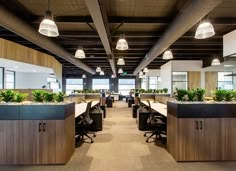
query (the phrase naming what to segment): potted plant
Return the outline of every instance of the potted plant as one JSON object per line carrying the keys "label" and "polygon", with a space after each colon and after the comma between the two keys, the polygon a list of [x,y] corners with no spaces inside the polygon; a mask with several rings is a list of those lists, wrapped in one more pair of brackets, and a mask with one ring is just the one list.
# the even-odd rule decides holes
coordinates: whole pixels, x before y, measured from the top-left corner
{"label": "potted plant", "polygon": [[65,96],[64,92],[60,92],[56,94],[55,95],[54,97],[56,102],[63,102],[64,100],[64,96]]}
{"label": "potted plant", "polygon": [[45,91],[43,90],[35,90],[33,91],[32,92],[34,101],[37,102],[43,102],[44,100],[44,95]]}
{"label": "potted plant", "polygon": [[15,95],[14,102],[18,102],[18,103],[22,102],[27,98],[28,94],[26,93],[20,93],[16,92]]}
{"label": "potted plant", "polygon": [[44,92],[43,97],[44,97],[44,101],[47,102],[54,102],[54,95],[56,94],[49,92]]}
{"label": "potted plant", "polygon": [[164,88],[163,91],[164,93],[168,93],[168,89],[166,88]]}
{"label": "potted plant", "polygon": [[187,94],[187,90],[181,89],[177,89],[176,87],[176,92],[174,94],[174,98],[175,96],[176,100],[181,101],[185,101],[185,98],[184,98]]}
{"label": "potted plant", "polygon": [[228,91],[225,91],[224,97],[225,101],[232,101],[234,97],[234,92],[230,90],[226,90]]}
{"label": "potted plant", "polygon": [[225,94],[226,90],[216,90],[213,92],[214,96],[213,99],[216,101],[223,101],[225,97]]}
{"label": "potted plant", "polygon": [[190,91],[185,91],[187,92],[188,100],[189,101],[195,101],[196,99],[196,91],[194,90],[188,90]]}
{"label": "potted plant", "polygon": [[204,101],[204,98],[205,90],[200,88],[198,88],[194,91],[196,91],[196,100],[199,101]]}
{"label": "potted plant", "polygon": [[1,91],[0,96],[1,96],[1,100],[5,102],[13,102],[15,97],[15,92],[12,90],[4,90],[6,91]]}

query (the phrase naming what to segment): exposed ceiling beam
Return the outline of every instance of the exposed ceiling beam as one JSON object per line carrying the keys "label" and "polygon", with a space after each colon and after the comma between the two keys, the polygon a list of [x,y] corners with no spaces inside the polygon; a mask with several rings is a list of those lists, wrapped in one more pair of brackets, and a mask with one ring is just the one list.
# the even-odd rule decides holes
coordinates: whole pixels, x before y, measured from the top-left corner
{"label": "exposed ceiling beam", "polygon": [[110,30],[109,29],[108,20],[105,9],[104,5],[98,0],[85,0],[86,4],[90,13],[95,26],[101,40],[108,57],[109,62],[114,75],[116,76],[116,71],[115,66],[114,55],[112,49],[111,43],[111,39],[109,39]]}
{"label": "exposed ceiling beam", "polygon": [[1,5],[0,6],[0,25],[5,28],[13,32],[14,33],[19,35],[30,42],[35,44],[48,51],[63,59],[92,74],[95,74],[95,71],[91,68],[79,60],[75,59],[72,54],[71,54],[67,51],[61,47],[49,38],[38,33],[37,30],[30,25],[26,23],[21,19],[16,16],[11,12],[10,12]]}
{"label": "exposed ceiling beam", "polygon": [[163,35],[155,44],[151,49],[145,56],[141,63],[137,66],[133,73],[135,75],[145,67],[149,64],[158,56],[174,43],[176,41],[189,30],[200,20],[205,16],[213,9],[223,1],[223,0],[188,0],[187,2],[182,8],[178,14],[166,30]]}

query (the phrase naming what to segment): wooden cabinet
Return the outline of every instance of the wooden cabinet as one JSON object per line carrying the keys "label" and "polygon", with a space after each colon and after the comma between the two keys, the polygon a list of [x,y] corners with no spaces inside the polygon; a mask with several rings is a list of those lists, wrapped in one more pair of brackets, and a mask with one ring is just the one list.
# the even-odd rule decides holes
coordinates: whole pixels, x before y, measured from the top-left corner
{"label": "wooden cabinet", "polygon": [[[177,118],[171,115],[170,115],[167,123],[168,123],[167,129],[169,129],[167,136],[168,145],[167,146],[168,150],[177,161],[208,161],[212,160],[215,161],[221,159],[221,154],[220,131],[220,118]],[[172,127],[170,129],[168,126]],[[168,122],[171,122],[170,125]],[[173,138],[173,134],[175,134],[174,136]]]}
{"label": "wooden cabinet", "polygon": [[74,120],[74,115],[72,115],[64,120],[28,120],[6,121],[0,120],[0,164],[39,164],[64,164],[68,162],[75,149],[75,141],[74,137],[75,133]]}
{"label": "wooden cabinet", "polygon": [[222,156],[222,160],[236,160],[236,118],[222,118],[221,121],[221,131],[220,129],[221,137],[221,142]]}

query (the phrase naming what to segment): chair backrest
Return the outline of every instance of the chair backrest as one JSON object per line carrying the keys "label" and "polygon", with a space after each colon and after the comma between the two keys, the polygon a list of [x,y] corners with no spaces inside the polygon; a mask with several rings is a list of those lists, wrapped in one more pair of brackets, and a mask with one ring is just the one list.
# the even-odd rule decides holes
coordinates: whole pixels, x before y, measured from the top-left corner
{"label": "chair backrest", "polygon": [[92,101],[91,101],[87,103],[87,107],[85,112],[84,117],[86,124],[90,125],[93,121],[90,117],[90,111],[92,103]]}
{"label": "chair backrest", "polygon": [[150,113],[149,118],[150,120],[154,119],[154,115],[152,111],[151,105],[149,100],[147,100],[148,104],[148,112]]}

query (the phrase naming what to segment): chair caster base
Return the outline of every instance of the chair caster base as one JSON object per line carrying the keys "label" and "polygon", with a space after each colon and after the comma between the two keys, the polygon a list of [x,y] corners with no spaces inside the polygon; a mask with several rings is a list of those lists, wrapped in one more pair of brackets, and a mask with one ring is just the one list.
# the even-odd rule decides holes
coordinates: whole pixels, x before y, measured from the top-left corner
{"label": "chair caster base", "polygon": [[95,142],[93,141],[92,139],[91,143]]}
{"label": "chair caster base", "polygon": [[96,137],[95,133],[93,136],[94,137]]}
{"label": "chair caster base", "polygon": [[146,140],[147,143],[150,141]]}

